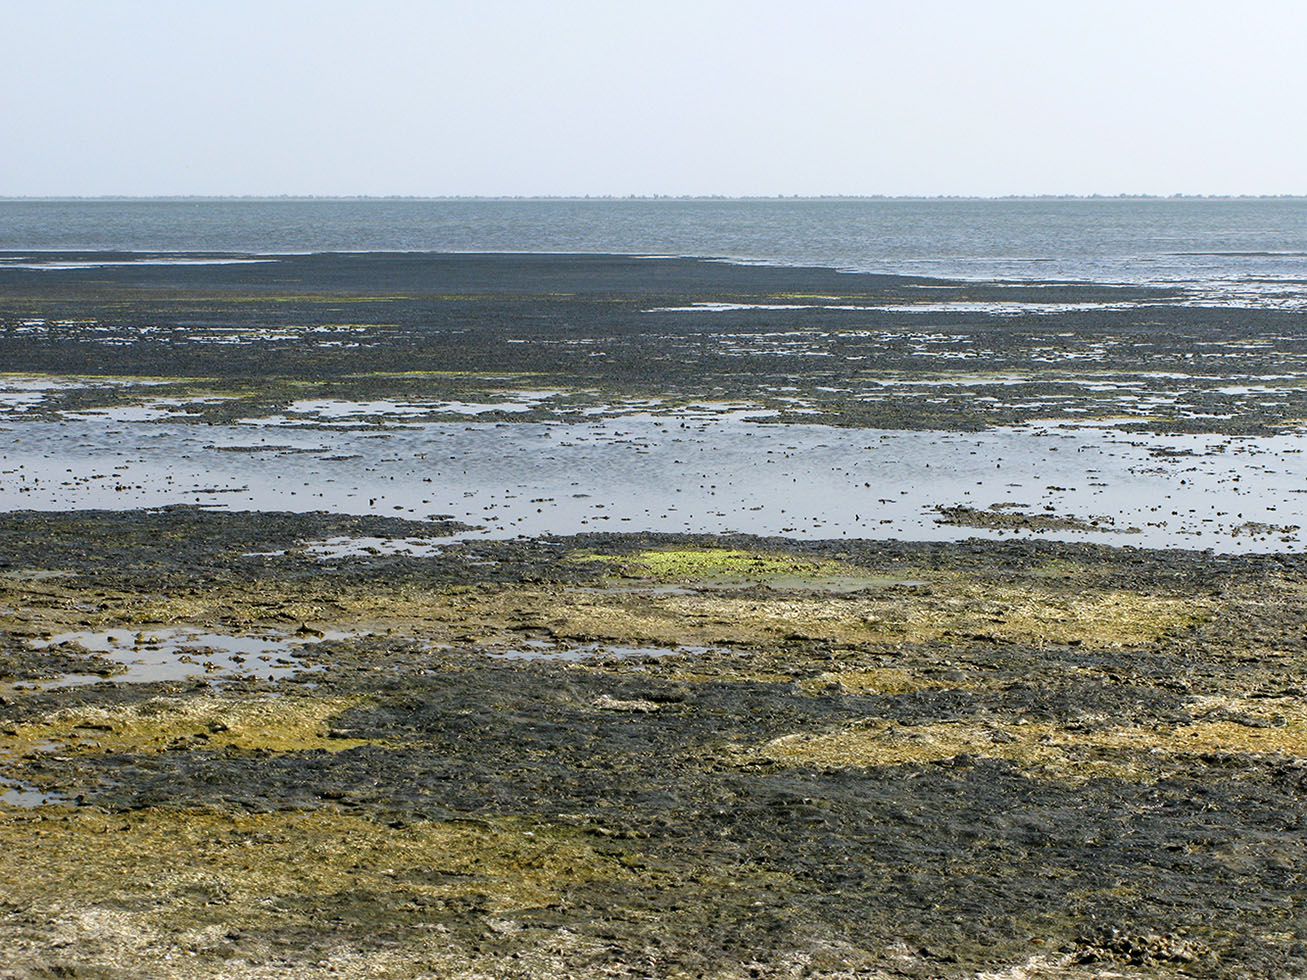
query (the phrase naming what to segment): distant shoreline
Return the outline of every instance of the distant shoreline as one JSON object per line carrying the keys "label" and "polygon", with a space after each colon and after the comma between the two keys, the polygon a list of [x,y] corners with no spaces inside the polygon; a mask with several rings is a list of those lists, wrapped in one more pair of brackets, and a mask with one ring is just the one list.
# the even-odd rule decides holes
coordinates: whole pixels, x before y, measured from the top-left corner
{"label": "distant shoreline", "polygon": [[840,202],[863,201],[894,202],[1020,202],[1205,201],[1221,202],[1276,201],[1307,200],[1307,194],[1257,195],[1162,195],[1132,194],[1110,195],[1001,195],[997,196],[957,195],[916,196],[912,195],[796,195],[792,196],[664,195],[509,196],[335,195],[114,195],[60,196],[52,195],[0,196],[0,203],[152,202],[328,202],[550,202],[571,203],[594,202],[778,202]]}

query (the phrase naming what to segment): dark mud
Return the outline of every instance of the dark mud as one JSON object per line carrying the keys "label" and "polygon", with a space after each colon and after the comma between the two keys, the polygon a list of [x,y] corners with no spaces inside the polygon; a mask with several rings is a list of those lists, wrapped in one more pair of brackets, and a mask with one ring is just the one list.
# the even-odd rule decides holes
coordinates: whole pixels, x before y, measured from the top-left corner
{"label": "dark mud", "polygon": [[[972,430],[1039,419],[1106,420],[1151,431],[1264,435],[1298,427],[1307,414],[1307,349],[1302,313],[1189,306],[1175,290],[1071,283],[968,283],[793,268],[745,267],[703,260],[539,255],[329,254],[279,257],[249,265],[119,266],[33,270],[0,267],[0,362],[8,372],[87,376],[44,395],[23,417],[35,418],[176,398],[197,423],[275,416],[304,399],[418,402],[419,417],[445,418],[465,410],[437,402],[476,402],[481,420],[536,421],[620,413],[622,399],[652,399],[671,407],[706,400],[739,400],[764,412],[766,420],[878,428]],[[133,257],[62,252],[42,260],[111,261]],[[549,390],[520,411],[513,392]],[[353,424],[374,424],[387,414],[380,408]],[[106,386],[105,378],[137,379]]]}
{"label": "dark mud", "polygon": [[1090,532],[1140,533],[1140,529],[1133,527],[1118,527],[1115,517],[1108,516],[1086,519],[1068,515],[1055,515],[1027,512],[1023,509],[1004,508],[1000,504],[984,510],[960,505],[956,506],[937,506],[936,523],[978,528],[1012,530],[1070,530]]}
{"label": "dark mud", "polygon": [[[299,653],[309,670],[271,682],[251,677],[11,691],[0,697],[0,780],[46,798],[44,805],[0,806],[0,966],[14,976],[647,976],[1161,977],[1299,977],[1307,970],[1307,921],[1302,904],[1307,853],[1307,557],[1228,556],[1035,542],[919,544],[654,535],[453,542],[429,557],[369,553],[325,564],[300,547],[331,533],[392,537],[447,535],[446,524],[173,508],[150,512],[3,515],[0,548],[12,573],[0,578],[0,682],[82,666],[69,648],[57,662],[31,644],[70,628],[191,626],[217,632],[344,631]],[[588,644],[687,647],[671,655],[516,661],[493,654],[546,642],[561,650]]]}

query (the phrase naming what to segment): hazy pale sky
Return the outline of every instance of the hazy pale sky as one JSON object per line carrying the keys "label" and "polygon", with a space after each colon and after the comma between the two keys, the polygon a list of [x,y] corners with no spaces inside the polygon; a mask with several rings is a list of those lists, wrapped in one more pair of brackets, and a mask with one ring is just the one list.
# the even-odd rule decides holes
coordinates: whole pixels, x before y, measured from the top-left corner
{"label": "hazy pale sky", "polygon": [[495,195],[774,194],[1307,193],[1307,3],[1302,0],[889,0],[656,0],[425,0],[167,0],[0,0],[5,55],[0,66],[0,195],[329,194]]}

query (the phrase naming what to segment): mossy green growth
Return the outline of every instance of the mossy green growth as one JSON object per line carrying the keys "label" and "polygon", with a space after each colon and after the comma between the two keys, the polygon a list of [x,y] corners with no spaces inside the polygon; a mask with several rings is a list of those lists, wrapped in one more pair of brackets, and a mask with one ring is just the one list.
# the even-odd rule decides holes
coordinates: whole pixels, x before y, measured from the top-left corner
{"label": "mossy green growth", "polygon": [[887,578],[846,562],[829,559],[808,559],[790,555],[759,553],[729,548],[671,548],[647,550],[633,555],[608,555],[586,554],[576,556],[577,560],[595,561],[616,566],[618,575],[624,578],[646,579],[659,583],[694,585],[719,588],[738,588],[758,586],[786,589],[812,589],[826,591],[855,591],[859,589],[903,583],[900,579]]}

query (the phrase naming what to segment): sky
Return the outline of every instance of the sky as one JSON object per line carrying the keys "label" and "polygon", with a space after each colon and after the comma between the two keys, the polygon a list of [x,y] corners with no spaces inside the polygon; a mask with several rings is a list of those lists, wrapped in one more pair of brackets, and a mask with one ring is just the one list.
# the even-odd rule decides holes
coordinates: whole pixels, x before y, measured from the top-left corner
{"label": "sky", "polygon": [[1307,194],[1307,4],[1299,0],[889,0],[574,0],[225,0],[221,2],[133,0],[0,0],[5,55],[0,67],[0,195],[708,195]]}

